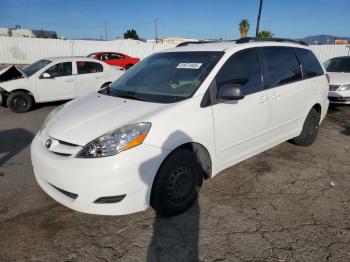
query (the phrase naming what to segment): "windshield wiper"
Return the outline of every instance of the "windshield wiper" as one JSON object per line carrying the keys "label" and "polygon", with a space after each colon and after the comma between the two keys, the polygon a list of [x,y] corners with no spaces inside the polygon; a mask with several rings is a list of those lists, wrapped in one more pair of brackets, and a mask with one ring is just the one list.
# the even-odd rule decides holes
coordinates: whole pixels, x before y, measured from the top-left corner
{"label": "windshield wiper", "polygon": [[135,95],[136,94],[135,92],[131,92],[129,91],[130,92],[125,92],[117,94],[115,94],[115,96],[123,98],[132,99],[142,101],[149,101],[145,99]]}

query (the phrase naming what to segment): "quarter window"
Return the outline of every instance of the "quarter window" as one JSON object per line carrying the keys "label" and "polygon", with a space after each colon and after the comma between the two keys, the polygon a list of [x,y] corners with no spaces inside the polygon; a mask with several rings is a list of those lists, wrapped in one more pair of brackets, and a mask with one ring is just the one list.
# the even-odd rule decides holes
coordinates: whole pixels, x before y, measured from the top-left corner
{"label": "quarter window", "polygon": [[221,69],[216,78],[217,87],[228,84],[236,84],[241,85],[244,93],[246,95],[257,92],[262,90],[262,82],[261,71],[258,56],[256,49],[248,49],[239,52],[235,54],[230,58],[228,60]]}
{"label": "quarter window", "polygon": [[78,61],[77,64],[77,70],[78,74],[82,74],[93,73],[103,72],[103,67],[100,63],[84,61]]}
{"label": "quarter window", "polygon": [[72,63],[70,62],[62,62],[64,63],[59,63],[52,66],[48,69],[45,72],[49,74],[52,77],[59,77],[72,75]]}
{"label": "quarter window", "polygon": [[324,73],[322,68],[316,57],[310,50],[298,48],[295,48],[296,53],[302,65],[303,76],[304,78],[308,78],[323,75]]}
{"label": "quarter window", "polygon": [[284,47],[262,47],[262,52],[266,66],[268,78],[268,87],[274,87],[280,85],[286,84],[292,82],[302,79],[302,75],[300,66],[296,56],[292,48]]}

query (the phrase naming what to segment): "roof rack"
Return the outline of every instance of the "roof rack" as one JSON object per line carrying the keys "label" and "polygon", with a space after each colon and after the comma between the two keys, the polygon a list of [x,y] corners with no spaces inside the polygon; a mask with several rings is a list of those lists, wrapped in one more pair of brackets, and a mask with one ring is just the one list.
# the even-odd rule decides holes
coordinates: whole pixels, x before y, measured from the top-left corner
{"label": "roof rack", "polygon": [[221,42],[223,41],[216,40],[214,41],[189,41],[178,44],[176,47],[186,46],[192,44],[201,44],[212,43]]}
{"label": "roof rack", "polygon": [[236,41],[237,44],[253,42],[264,42],[268,41],[279,42],[287,42],[292,43],[299,44],[307,46],[309,45],[303,41],[290,39],[280,38],[268,38],[250,37],[245,37],[237,40]]}

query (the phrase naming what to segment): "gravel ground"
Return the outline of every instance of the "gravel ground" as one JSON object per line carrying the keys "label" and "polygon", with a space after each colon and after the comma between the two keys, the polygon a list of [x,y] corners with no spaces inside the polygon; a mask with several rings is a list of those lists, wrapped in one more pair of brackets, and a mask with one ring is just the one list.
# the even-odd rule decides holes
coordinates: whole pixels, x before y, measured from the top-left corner
{"label": "gravel ground", "polygon": [[198,202],[184,214],[170,218],[158,217],[152,209],[128,216],[96,216],[76,212],[62,206],[51,199],[36,184],[30,163],[29,144],[44,118],[57,104],[46,104],[26,114],[14,114],[0,107],[0,261],[350,261],[350,106],[332,107],[320,129],[319,135],[314,145],[306,148],[284,143],[224,171],[220,175],[205,182]]}

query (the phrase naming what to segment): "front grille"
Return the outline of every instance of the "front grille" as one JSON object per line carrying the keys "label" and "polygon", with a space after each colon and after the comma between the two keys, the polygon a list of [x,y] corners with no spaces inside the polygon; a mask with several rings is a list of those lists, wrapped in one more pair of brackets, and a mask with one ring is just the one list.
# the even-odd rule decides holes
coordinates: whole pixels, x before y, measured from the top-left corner
{"label": "front grille", "polygon": [[62,153],[51,151],[55,154],[61,156],[66,156],[64,157],[70,156],[73,154]]}
{"label": "front grille", "polygon": [[328,100],[332,102],[341,102],[350,101],[350,97],[328,97]]}
{"label": "front grille", "polygon": [[330,85],[329,88],[330,91],[336,91],[339,87],[339,85]]}
{"label": "front grille", "polygon": [[78,196],[78,194],[73,193],[62,189],[55,186],[51,184],[50,184],[51,186],[60,192],[69,197],[73,199],[76,199]]}

